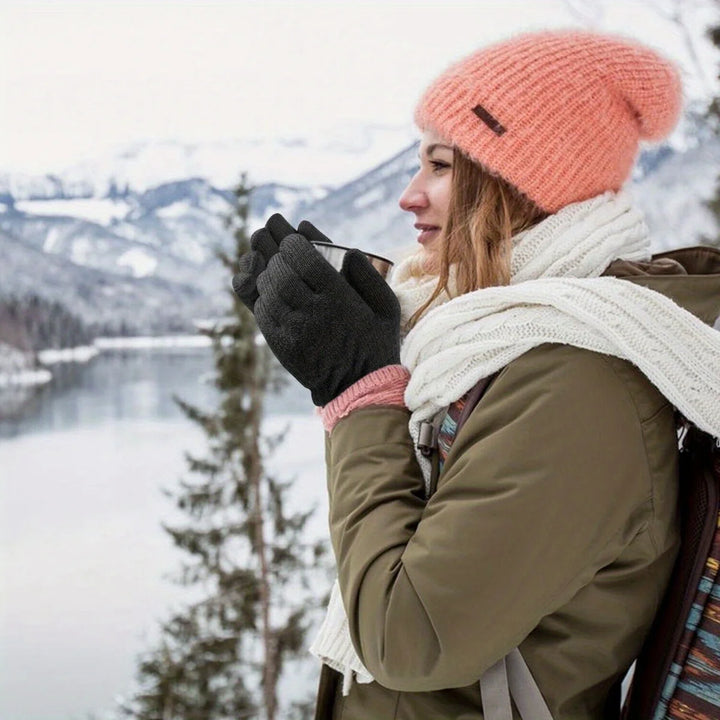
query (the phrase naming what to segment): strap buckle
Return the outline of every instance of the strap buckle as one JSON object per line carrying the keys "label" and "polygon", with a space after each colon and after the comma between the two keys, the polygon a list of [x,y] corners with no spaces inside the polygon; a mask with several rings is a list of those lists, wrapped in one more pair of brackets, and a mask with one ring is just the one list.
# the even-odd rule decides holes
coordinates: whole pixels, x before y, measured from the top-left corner
{"label": "strap buckle", "polygon": [[423,456],[429,458],[437,448],[438,444],[437,430],[433,424],[424,420],[420,425],[419,432],[419,436],[417,446]]}

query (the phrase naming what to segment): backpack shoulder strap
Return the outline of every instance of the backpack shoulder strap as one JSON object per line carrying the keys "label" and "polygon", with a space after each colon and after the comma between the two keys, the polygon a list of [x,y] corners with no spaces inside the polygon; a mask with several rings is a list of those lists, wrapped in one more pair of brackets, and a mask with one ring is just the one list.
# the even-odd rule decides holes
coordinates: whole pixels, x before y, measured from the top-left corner
{"label": "backpack shoulder strap", "polygon": [[[513,716],[511,698],[514,702],[523,720],[553,720],[543,697],[533,677],[518,648],[514,648],[507,656],[502,658],[484,673],[479,682],[483,706],[483,713],[486,720],[510,720]],[[465,423],[500,371],[480,380],[468,393],[455,430],[455,437]]]}
{"label": "backpack shoulder strap", "polygon": [[499,371],[489,376],[480,379],[472,389],[468,393],[461,413],[458,419],[455,434],[456,435],[467,420],[476,406],[487,391],[492,383],[499,374]]}

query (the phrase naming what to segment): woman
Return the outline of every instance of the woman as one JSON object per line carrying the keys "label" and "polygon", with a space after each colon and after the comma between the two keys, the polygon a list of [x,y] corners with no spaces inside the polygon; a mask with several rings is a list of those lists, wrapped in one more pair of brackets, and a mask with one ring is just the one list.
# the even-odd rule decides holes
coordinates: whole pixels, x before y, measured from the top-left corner
{"label": "woman", "polygon": [[[526,34],[479,51],[449,68],[425,92],[414,116],[422,133],[419,169],[399,203],[416,217],[420,250],[397,267],[391,291],[358,251],[349,252],[339,274],[307,242],[324,237],[307,221],[296,230],[276,215],[257,233],[233,283],[281,363],[311,391],[326,428],[330,530],[339,576],[325,623],[311,650],[324,659],[316,717],[347,720],[503,717],[502,690],[508,668],[514,700],[528,718],[595,720],[618,715],[618,683],[638,653],[670,576],[678,545],[675,405],[702,428],[720,434],[720,341],[711,324],[720,310],[720,255],[701,248],[651,262],[646,225],[621,187],[629,175],[641,139],[662,139],[675,124],[682,103],[677,72],[667,60],[627,39],[574,31]],[[467,394],[485,377],[485,392],[457,437],[452,433]]]}

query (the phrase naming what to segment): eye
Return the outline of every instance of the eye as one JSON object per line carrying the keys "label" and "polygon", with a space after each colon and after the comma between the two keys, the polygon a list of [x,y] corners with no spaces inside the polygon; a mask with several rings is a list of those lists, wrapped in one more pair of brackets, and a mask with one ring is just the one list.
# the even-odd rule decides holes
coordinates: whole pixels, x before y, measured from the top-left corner
{"label": "eye", "polygon": [[430,160],[430,164],[433,168],[433,172],[437,172],[443,169],[451,167],[449,163],[437,160]]}

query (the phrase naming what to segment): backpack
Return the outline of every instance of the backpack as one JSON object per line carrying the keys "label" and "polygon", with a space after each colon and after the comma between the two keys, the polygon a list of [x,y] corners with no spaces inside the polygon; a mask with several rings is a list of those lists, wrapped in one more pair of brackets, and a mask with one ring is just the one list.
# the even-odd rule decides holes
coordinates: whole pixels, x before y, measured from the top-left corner
{"label": "backpack", "polygon": [[[608,697],[606,717],[626,720],[720,720],[720,440],[701,430],[678,413],[680,547],[667,590],[635,665],[634,674],[620,714],[620,680]],[[444,457],[457,434],[497,374],[483,379],[449,410],[439,431],[439,454]]]}
{"label": "backpack", "polygon": [[679,493],[681,533],[681,545],[666,593],[637,661],[634,675],[623,709],[623,720],[712,720],[720,717],[720,440],[699,429],[679,415]]}

